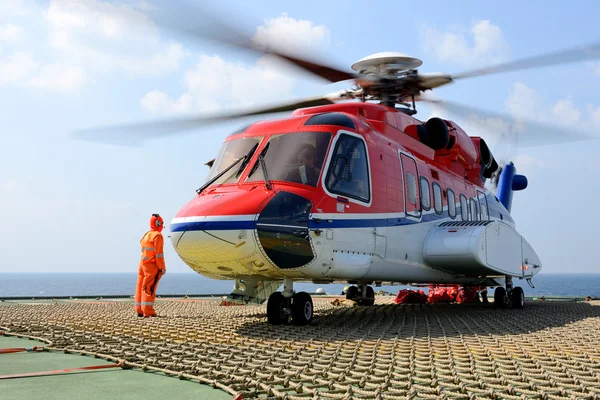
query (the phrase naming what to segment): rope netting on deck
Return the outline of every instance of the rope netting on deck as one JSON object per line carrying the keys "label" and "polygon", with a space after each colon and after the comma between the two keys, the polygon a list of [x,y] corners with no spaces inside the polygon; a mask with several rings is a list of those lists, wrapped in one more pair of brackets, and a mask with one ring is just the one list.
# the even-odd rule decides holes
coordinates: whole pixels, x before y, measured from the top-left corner
{"label": "rope netting on deck", "polygon": [[377,297],[374,307],[346,307],[332,304],[333,299],[314,298],[315,318],[312,326],[274,326],[266,323],[266,306],[221,307],[215,300],[162,300],[157,303],[158,318],[138,318],[130,302],[57,302],[53,304],[6,304],[0,307],[0,324],[8,333],[37,338],[50,344],[47,348],[92,355],[110,360],[125,360],[125,366],[166,372],[184,379],[194,379],[220,388],[234,394],[242,392],[244,398],[309,399],[393,399],[416,398],[431,399],[520,398],[559,399],[600,399],[600,302],[528,302],[523,310],[494,309],[491,304],[393,304],[393,297]]}

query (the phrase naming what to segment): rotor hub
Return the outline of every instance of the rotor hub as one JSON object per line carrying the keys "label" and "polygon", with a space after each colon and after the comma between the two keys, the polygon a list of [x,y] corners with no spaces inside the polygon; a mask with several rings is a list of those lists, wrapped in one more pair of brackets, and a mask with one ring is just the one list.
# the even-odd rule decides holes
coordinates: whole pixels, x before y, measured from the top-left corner
{"label": "rotor hub", "polygon": [[360,74],[373,74],[387,76],[392,76],[410,70],[417,68],[422,65],[422,60],[397,52],[381,52],[365,57],[352,65],[352,69],[356,71]]}

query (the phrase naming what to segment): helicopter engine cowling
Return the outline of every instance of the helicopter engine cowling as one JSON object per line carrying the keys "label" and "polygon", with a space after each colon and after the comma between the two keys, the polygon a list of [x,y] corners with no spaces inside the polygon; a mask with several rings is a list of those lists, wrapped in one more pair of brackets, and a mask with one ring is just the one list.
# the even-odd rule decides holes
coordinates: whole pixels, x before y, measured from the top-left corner
{"label": "helicopter engine cowling", "polygon": [[479,137],[473,137],[471,138],[479,153],[479,162],[481,169],[481,177],[484,179],[488,179],[492,177],[493,173],[497,170],[499,166],[486,143],[484,139]]}
{"label": "helicopter engine cowling", "polygon": [[440,150],[446,148],[449,143],[449,134],[448,127],[445,121],[442,118],[432,117],[424,124],[417,126],[417,131],[421,142],[435,150]]}

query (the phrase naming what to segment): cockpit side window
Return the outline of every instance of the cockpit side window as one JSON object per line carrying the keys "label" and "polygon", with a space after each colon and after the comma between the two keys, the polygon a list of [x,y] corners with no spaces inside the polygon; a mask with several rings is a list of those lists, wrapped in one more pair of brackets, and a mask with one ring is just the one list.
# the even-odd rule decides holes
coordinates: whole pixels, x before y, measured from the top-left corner
{"label": "cockpit side window", "polygon": [[370,180],[366,147],[364,141],[360,138],[342,133],[337,142],[333,151],[326,179],[326,187],[329,192],[345,196],[366,202],[370,202]]}
{"label": "cockpit side window", "polygon": [[[223,144],[219,153],[211,167],[207,178],[207,182],[229,167],[238,160],[240,160],[236,165],[216,180],[213,184],[220,184],[237,182],[248,162],[262,139],[262,137],[250,137],[248,138],[241,138],[228,141]],[[245,157],[245,159],[239,159]]]}

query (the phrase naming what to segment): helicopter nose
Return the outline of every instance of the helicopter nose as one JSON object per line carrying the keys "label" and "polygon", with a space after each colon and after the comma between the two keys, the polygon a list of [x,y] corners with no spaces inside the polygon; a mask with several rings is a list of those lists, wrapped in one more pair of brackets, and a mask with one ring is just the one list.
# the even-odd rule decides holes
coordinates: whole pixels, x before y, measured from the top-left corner
{"label": "helicopter nose", "polygon": [[256,223],[256,228],[260,244],[269,258],[277,267],[284,269],[299,268],[311,262],[315,256],[309,238],[308,225],[312,204],[308,199],[290,192],[280,191],[269,201],[260,214]]}

